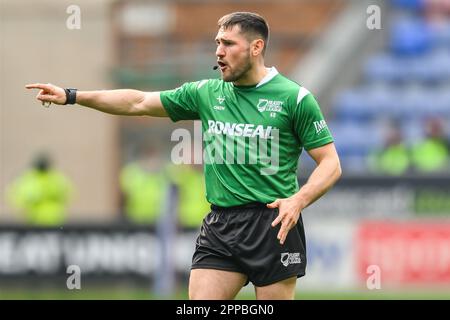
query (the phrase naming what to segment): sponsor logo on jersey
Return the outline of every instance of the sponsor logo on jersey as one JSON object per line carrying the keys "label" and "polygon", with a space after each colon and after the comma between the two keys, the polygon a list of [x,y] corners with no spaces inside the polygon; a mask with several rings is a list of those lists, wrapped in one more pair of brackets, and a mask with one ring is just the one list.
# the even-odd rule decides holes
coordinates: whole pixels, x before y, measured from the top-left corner
{"label": "sponsor logo on jersey", "polygon": [[220,105],[221,104],[224,102],[225,98],[226,97],[219,96],[221,97],[216,98]]}
{"label": "sponsor logo on jersey", "polygon": [[281,101],[274,101],[266,99],[259,99],[259,101],[257,105],[257,108],[259,112],[281,112],[282,110],[282,106],[283,102]]}
{"label": "sponsor logo on jersey", "polygon": [[327,124],[326,124],[325,120],[321,120],[319,121],[315,121],[313,122],[316,132],[316,134],[318,134],[322,132],[323,130],[327,128]]}
{"label": "sponsor logo on jersey", "polygon": [[272,137],[271,133],[274,128],[271,126],[264,127],[263,125],[259,125],[239,123],[233,123],[217,121],[212,120],[208,120],[208,133],[228,135],[229,136],[257,137],[264,139],[271,139]]}
{"label": "sponsor logo on jersey", "polygon": [[298,253],[281,253],[281,258],[280,260],[283,265],[284,266],[286,267],[291,264],[300,264],[301,262],[300,253],[296,252]]}
{"label": "sponsor logo on jersey", "polygon": [[219,97],[215,99],[218,101],[219,105],[214,105],[213,108],[215,110],[221,111],[225,110],[225,106],[222,105],[225,100],[225,97],[221,96],[219,96]]}

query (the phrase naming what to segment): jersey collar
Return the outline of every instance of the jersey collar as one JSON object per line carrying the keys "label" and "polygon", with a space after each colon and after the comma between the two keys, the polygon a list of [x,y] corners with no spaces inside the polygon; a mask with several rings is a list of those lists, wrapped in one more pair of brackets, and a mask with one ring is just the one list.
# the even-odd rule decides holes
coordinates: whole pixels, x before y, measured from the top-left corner
{"label": "jersey collar", "polygon": [[274,67],[270,67],[272,68],[265,68],[269,71],[268,72],[264,78],[256,85],[256,89],[257,88],[268,82],[272,79],[279,73],[277,69]]}
{"label": "jersey collar", "polygon": [[255,85],[245,86],[240,86],[236,85],[233,83],[234,88],[246,90],[247,89],[254,89],[259,87],[267,83],[271,80],[277,75],[279,74],[278,70],[274,67],[270,67],[272,68],[266,68],[268,72],[267,73],[264,77],[259,83]]}

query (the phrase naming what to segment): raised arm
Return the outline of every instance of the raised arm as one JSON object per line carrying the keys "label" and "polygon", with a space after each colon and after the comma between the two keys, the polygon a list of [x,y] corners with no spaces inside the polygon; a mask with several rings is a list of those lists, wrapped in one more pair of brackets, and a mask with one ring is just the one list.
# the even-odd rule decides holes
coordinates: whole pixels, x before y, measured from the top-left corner
{"label": "raised arm", "polygon": [[[76,103],[80,105],[98,110],[106,113],[118,115],[129,115],[133,116],[144,115],[159,117],[166,117],[168,116],[161,102],[159,92],[146,92],[129,89],[120,89],[118,90],[82,91],[77,91],[76,99]],[[26,85],[26,89],[41,89],[36,98],[44,103],[50,102],[55,104],[62,105],[66,103],[66,95],[63,88],[50,84],[45,84],[38,83]]]}

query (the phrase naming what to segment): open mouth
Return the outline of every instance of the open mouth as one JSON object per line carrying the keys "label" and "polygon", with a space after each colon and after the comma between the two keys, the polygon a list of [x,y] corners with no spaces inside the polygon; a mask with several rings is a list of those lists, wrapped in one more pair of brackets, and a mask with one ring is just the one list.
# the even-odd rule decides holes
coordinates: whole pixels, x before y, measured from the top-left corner
{"label": "open mouth", "polygon": [[224,70],[227,66],[227,64],[223,63],[225,62],[219,61],[217,63],[219,66],[221,71],[225,71]]}

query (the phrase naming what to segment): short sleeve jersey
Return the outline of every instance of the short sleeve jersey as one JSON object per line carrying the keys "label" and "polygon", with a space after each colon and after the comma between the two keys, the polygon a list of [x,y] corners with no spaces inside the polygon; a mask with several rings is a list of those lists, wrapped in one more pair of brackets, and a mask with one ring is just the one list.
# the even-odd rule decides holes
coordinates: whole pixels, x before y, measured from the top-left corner
{"label": "short sleeve jersey", "polygon": [[162,91],[160,95],[162,103],[172,121],[187,120],[200,120],[202,124],[203,144],[203,156],[207,201],[214,205],[228,207],[254,202],[270,203],[277,199],[291,196],[299,190],[297,177],[298,159],[303,149],[309,150],[334,142],[316,99],[308,90],[280,74],[273,66],[264,79],[255,86],[238,86],[220,79],[212,79],[186,83],[174,90]]}

